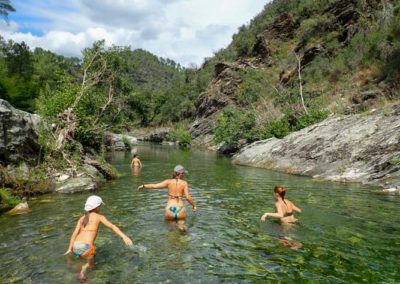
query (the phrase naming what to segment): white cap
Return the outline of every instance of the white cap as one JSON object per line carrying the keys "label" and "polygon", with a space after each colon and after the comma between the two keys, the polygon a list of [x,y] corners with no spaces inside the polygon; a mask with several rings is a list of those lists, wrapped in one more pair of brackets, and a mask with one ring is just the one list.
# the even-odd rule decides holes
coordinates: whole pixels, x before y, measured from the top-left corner
{"label": "white cap", "polygon": [[102,200],[101,197],[94,195],[93,195],[89,197],[88,198],[85,204],[84,210],[86,211],[90,211],[100,206],[100,205],[105,204]]}
{"label": "white cap", "polygon": [[188,172],[182,165],[178,165],[176,166],[175,166],[174,170],[175,172],[180,174],[184,173],[187,174]]}

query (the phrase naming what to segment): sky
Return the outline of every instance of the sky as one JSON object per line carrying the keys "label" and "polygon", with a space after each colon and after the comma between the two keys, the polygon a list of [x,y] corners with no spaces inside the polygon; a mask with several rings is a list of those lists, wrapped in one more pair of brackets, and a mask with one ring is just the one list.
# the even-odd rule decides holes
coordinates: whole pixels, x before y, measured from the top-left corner
{"label": "sky", "polygon": [[0,34],[5,38],[20,42],[24,41],[32,48],[41,47],[66,56],[80,56],[82,48],[90,46],[96,40],[105,39],[107,45],[129,46],[133,49],[142,48],[151,52],[160,57],[169,58],[185,66],[195,65],[199,67],[205,58],[212,56],[215,51],[225,47],[231,42],[232,36],[242,24],[248,24],[250,20],[263,10],[267,0],[63,0],[13,0],[12,4],[18,11],[9,15],[9,22],[8,26],[4,21],[0,21]]}

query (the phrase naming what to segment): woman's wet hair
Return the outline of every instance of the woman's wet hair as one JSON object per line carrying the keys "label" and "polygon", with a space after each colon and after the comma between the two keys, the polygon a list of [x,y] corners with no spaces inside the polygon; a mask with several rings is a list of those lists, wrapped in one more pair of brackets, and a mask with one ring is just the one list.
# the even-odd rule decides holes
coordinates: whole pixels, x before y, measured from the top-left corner
{"label": "woman's wet hair", "polygon": [[284,199],[286,192],[285,188],[282,186],[275,186],[274,189],[274,193],[277,193],[284,201]]}
{"label": "woman's wet hair", "polygon": [[138,156],[138,154],[134,154],[133,156],[134,158]]}

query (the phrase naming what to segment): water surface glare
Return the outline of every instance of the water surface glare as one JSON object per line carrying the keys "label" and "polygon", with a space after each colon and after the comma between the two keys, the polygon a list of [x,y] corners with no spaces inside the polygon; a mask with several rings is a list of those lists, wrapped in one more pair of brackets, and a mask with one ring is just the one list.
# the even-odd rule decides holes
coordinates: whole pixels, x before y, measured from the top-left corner
{"label": "water surface glare", "polygon": [[[129,166],[131,153],[117,153],[110,156],[110,161],[122,173],[122,177],[106,184],[98,193],[106,203],[101,212],[135,241],[134,249],[127,249],[120,238],[105,228],[101,228],[96,243],[96,265],[88,275],[92,283],[156,283],[161,282],[184,283],[257,283],[282,281],[282,283],[302,282],[359,283],[400,283],[400,219],[398,215],[400,204],[400,196],[388,196],[369,192],[369,188],[356,184],[342,184],[317,181],[304,177],[293,176],[261,169],[231,165],[229,160],[210,153],[184,151],[156,145],[137,146],[144,168],[138,173],[131,173]],[[18,216],[0,216],[0,283],[76,283],[81,260],[63,256],[78,217],[83,214],[83,205],[89,193],[70,195],[50,194],[31,201],[32,213]],[[175,164],[183,164],[189,171],[188,181],[191,193],[200,209],[194,215],[188,205],[187,234],[180,233],[175,225],[164,222],[165,190],[136,191],[137,186],[145,182],[161,181],[169,177]],[[261,224],[258,219],[262,213],[273,210],[272,187],[278,183],[288,188],[288,198],[294,201],[304,212],[299,216],[300,223],[288,230],[271,220]],[[302,249],[294,250],[278,242],[284,237],[303,244]]]}

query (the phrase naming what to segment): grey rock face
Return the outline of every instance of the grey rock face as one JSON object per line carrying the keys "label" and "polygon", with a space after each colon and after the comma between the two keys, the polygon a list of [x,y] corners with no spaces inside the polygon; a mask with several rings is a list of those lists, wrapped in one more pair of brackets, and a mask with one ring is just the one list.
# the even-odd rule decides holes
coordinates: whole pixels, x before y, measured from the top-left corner
{"label": "grey rock face", "polygon": [[138,138],[127,135],[118,134],[112,133],[110,133],[106,135],[106,139],[105,143],[108,150],[120,151],[124,151],[129,149],[125,144],[124,142],[124,138],[132,147],[132,145],[136,145],[138,142]]}
{"label": "grey rock face", "polygon": [[97,189],[97,184],[94,182],[92,178],[84,177],[77,177],[75,178],[71,178],[62,183],[57,185],[56,190],[56,192],[68,194],[73,193],[88,191],[92,191]]}
{"label": "grey rock face", "polygon": [[291,134],[282,139],[273,138],[256,142],[244,148],[233,157],[233,163],[277,170],[289,173],[304,175],[335,181],[341,181],[360,182],[366,184],[372,184],[387,187],[400,185],[400,106],[390,114],[379,113],[366,115],[357,115],[329,118],[320,123]]}
{"label": "grey rock face", "polygon": [[38,158],[40,146],[38,142],[38,136],[37,132],[40,121],[40,116],[32,114],[13,108],[7,101],[0,99],[0,163],[4,165],[9,164],[17,164],[22,161],[29,162],[27,163],[33,162]]}

